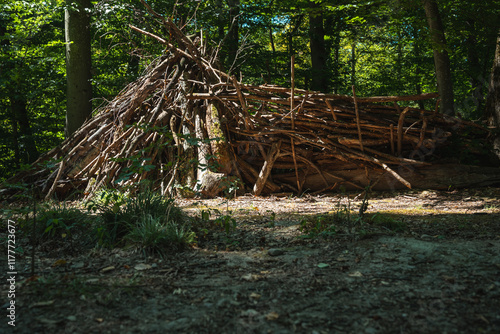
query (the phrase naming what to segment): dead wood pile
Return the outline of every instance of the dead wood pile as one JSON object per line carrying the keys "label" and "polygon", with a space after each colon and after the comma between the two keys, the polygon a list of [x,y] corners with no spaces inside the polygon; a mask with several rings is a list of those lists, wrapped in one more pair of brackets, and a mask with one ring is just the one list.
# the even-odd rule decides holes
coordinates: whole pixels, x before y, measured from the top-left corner
{"label": "dead wood pile", "polygon": [[[77,188],[88,194],[101,187],[134,186],[147,179],[165,194],[172,194],[184,186],[198,188],[205,195],[214,197],[222,188],[225,180],[240,179],[248,191],[258,194],[286,192],[301,193],[305,191],[317,192],[334,190],[342,186],[348,189],[393,189],[412,186],[414,182],[420,187],[439,187],[439,180],[424,180],[433,173],[429,159],[449,144],[451,135],[459,136],[462,148],[472,141],[487,137],[487,131],[472,123],[443,115],[437,111],[398,106],[398,102],[437,98],[436,94],[400,97],[356,97],[353,88],[353,96],[336,95],[264,85],[260,86],[245,85],[215,67],[215,56],[210,57],[201,35],[190,40],[172,21],[163,21],[172,36],[169,41],[136,28],[131,29],[156,39],[166,47],[165,54],[152,64],[146,75],[128,86],[111,102],[99,110],[71,137],[38,160],[34,171],[19,174],[8,182],[30,182],[36,185],[44,196],[51,197],[56,192],[61,198]],[[43,162],[58,159],[55,169],[46,167]],[[485,182],[500,179],[496,170]]]}

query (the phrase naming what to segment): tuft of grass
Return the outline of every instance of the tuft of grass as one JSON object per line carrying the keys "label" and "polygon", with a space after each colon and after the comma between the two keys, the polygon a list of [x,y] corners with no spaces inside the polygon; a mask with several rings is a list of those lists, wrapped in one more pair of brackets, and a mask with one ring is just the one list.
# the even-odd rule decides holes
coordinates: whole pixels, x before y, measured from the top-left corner
{"label": "tuft of grass", "polygon": [[184,249],[189,245],[195,243],[195,233],[191,231],[188,227],[172,221],[165,223],[158,217],[154,217],[150,215],[143,215],[139,221],[125,237],[129,245],[142,250],[145,255],[159,255],[163,257],[167,256],[167,251],[178,251]]}
{"label": "tuft of grass", "polygon": [[312,239],[320,237],[327,238],[337,235],[337,233],[335,224],[339,223],[339,215],[318,215],[302,220],[300,223],[299,230],[304,234],[301,238]]}
{"label": "tuft of grass", "polygon": [[375,226],[382,227],[391,231],[396,232],[401,232],[405,231],[407,227],[406,223],[402,220],[397,220],[392,217],[388,215],[379,213],[378,212],[367,218],[367,223],[370,223]]}
{"label": "tuft of grass", "polygon": [[164,256],[168,250],[178,251],[194,243],[195,235],[188,226],[190,222],[188,218],[180,208],[176,206],[172,198],[165,197],[150,190],[137,193],[135,197],[128,198],[114,194],[114,192],[101,194],[87,205],[90,210],[98,213],[99,220],[97,232],[100,244],[107,247],[130,246],[141,250],[146,254],[157,254]]}

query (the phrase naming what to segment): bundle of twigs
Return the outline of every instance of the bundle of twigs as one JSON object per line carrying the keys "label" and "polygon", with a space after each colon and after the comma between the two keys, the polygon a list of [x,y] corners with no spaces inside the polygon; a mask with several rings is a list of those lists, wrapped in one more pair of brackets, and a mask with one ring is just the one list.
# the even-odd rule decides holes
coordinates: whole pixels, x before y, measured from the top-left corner
{"label": "bundle of twigs", "polygon": [[[357,98],[353,86],[353,96],[336,95],[272,86],[245,85],[215,67],[215,59],[209,59],[202,35],[191,40],[173,23],[153,12],[171,32],[169,41],[132,26],[135,31],[149,36],[166,46],[166,53],[152,64],[147,74],[127,87],[111,102],[99,110],[72,136],[37,161],[33,170],[18,174],[8,182],[32,182],[48,198],[56,192],[63,197],[70,189],[80,189],[87,194],[104,186],[132,186],[148,179],[165,194],[171,194],[180,186],[194,187],[197,183],[206,194],[216,194],[220,179],[205,167],[211,164],[224,176],[235,175],[256,194],[285,191],[300,193],[307,187],[316,191],[329,190],[341,185],[362,189],[375,186],[385,174],[410,189],[412,183],[399,173],[400,167],[415,168],[429,164],[427,157],[444,144],[452,133],[461,133],[464,128],[475,130],[476,136],[485,137],[487,132],[476,125],[432,111],[412,107],[400,108],[396,102],[436,98],[436,94],[400,97],[379,97]],[[44,162],[58,160],[54,168],[47,167]],[[319,182],[306,183],[315,176]]]}

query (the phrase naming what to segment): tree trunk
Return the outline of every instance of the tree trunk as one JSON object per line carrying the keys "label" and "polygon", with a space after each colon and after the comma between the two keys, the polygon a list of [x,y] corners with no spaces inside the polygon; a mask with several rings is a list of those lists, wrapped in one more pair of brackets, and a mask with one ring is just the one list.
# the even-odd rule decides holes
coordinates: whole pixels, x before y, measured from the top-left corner
{"label": "tree trunk", "polygon": [[444,32],[444,28],[438,8],[436,0],[423,0],[424,7],[430,31],[432,43],[435,68],[438,90],[441,100],[441,112],[448,115],[454,115],[454,98],[453,87],[449,56],[446,47],[446,41]]}
{"label": "tree trunk", "polygon": [[[500,127],[500,30],[496,42],[495,56],[494,57],[493,66],[491,72],[491,76],[489,88],[486,105],[486,115],[488,118],[490,126],[495,126],[498,130]],[[493,147],[494,152],[500,159],[500,136],[497,136],[494,140]]]}
{"label": "tree trunk", "polygon": [[309,32],[311,56],[311,86],[312,90],[324,92],[328,92],[327,68],[326,63],[327,59],[324,36],[325,34],[323,24],[323,14],[321,9],[318,4],[310,1],[309,26]]}
{"label": "tree trunk", "polygon": [[338,13],[333,14],[329,13],[326,15],[324,28],[325,30],[325,35],[330,37],[325,43],[326,54],[329,55],[333,54],[333,58],[331,57],[327,57],[327,64],[329,64],[331,76],[330,82],[331,88],[330,88],[334,94],[338,93],[341,84],[340,73],[340,44],[341,38],[340,34],[341,30],[341,22],[340,17]]}
{"label": "tree trunk", "polygon": [[353,41],[351,47],[351,84],[352,86],[356,86],[356,43],[357,42]]}
{"label": "tree trunk", "polygon": [[39,155],[33,136],[29,119],[28,117],[27,104],[25,97],[20,95],[22,93],[12,91],[10,99],[12,114],[14,118],[14,122],[19,126],[19,130],[17,133],[17,128],[15,135],[17,136],[16,140],[20,146],[18,147],[17,152],[20,156],[23,163],[31,163],[38,159]]}
{"label": "tree trunk", "polygon": [[240,13],[240,0],[228,0],[229,10],[229,29],[227,35],[227,41],[228,59],[227,63],[229,66],[228,70],[229,74],[237,72],[237,60],[239,44],[239,19],[238,17]]}
{"label": "tree trunk", "polygon": [[467,61],[469,66],[469,78],[472,91],[472,97],[474,104],[474,108],[471,112],[471,116],[474,118],[480,117],[483,109],[484,102],[484,98],[482,88],[483,87],[480,73],[483,73],[481,65],[479,59],[475,25],[476,25],[475,21],[471,19],[466,22],[470,27],[471,32],[469,34],[466,41],[467,49],[468,53],[468,57]]}
{"label": "tree trunk", "polygon": [[494,59],[492,68],[491,73],[490,82],[487,100],[486,105],[486,114],[489,120],[490,126],[500,127],[500,30],[496,42],[496,46]]}
{"label": "tree trunk", "polygon": [[90,17],[89,12],[91,4],[90,0],[66,0],[65,23],[66,58],[67,92],[67,103],[65,135],[68,137],[72,134],[90,117],[92,109],[91,60],[91,48]]}

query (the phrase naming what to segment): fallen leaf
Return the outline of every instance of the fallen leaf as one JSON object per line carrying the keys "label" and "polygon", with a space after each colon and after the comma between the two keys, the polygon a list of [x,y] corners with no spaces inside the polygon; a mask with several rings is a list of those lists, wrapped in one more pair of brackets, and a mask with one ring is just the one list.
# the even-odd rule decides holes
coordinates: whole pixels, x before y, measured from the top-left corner
{"label": "fallen leaf", "polygon": [[246,274],[241,277],[242,280],[249,281],[255,281],[261,278],[262,277],[261,275],[251,274]]}
{"label": "fallen leaf", "polygon": [[139,271],[151,269],[151,265],[142,263],[141,263],[134,265],[134,269]]}
{"label": "fallen leaf", "polygon": [[247,309],[249,310],[242,311],[241,314],[242,317],[255,317],[259,315],[259,314],[256,310],[252,309]]}
{"label": "fallen leaf", "polygon": [[265,316],[268,321],[273,321],[278,319],[279,318],[279,314],[278,313],[273,311],[269,313]]}
{"label": "fallen leaf", "polygon": [[109,272],[115,270],[115,267],[113,266],[109,266],[107,267],[106,267],[100,270],[101,273],[104,273]]}
{"label": "fallen leaf", "polygon": [[60,260],[56,260],[52,265],[52,267],[57,267],[62,266],[67,264],[67,261],[63,259],[58,259]]}
{"label": "fallen leaf", "polygon": [[363,276],[361,272],[357,271],[351,273],[349,273],[348,276],[353,277],[361,277]]}
{"label": "fallen leaf", "polygon": [[260,299],[261,297],[261,295],[257,293],[253,292],[252,292],[249,297],[249,298],[254,299]]}
{"label": "fallen leaf", "polygon": [[105,320],[102,318],[95,318],[96,322],[101,323]]}

